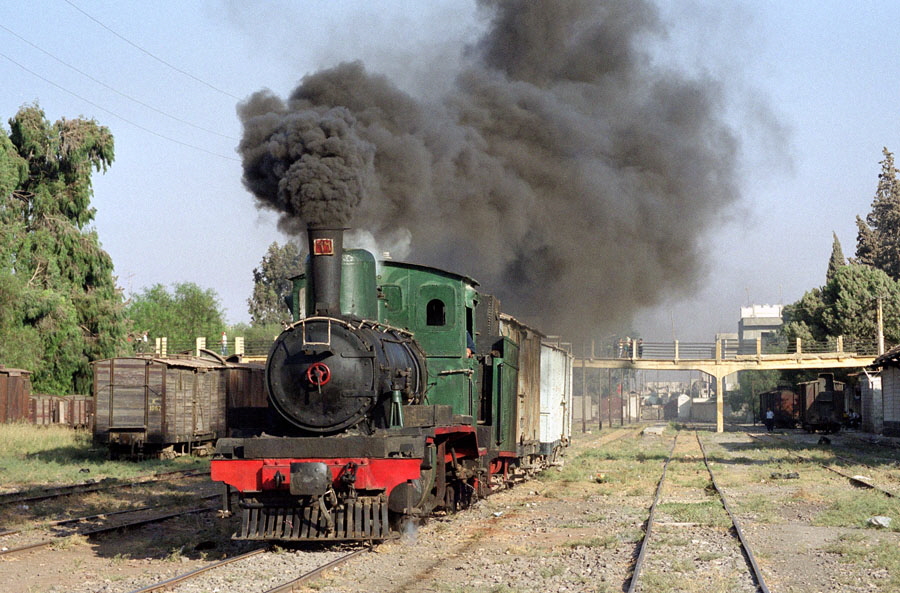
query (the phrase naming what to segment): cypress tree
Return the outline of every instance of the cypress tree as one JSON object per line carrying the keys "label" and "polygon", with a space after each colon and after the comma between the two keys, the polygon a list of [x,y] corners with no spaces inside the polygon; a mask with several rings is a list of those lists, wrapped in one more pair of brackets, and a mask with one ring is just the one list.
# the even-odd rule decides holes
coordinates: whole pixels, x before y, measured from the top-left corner
{"label": "cypress tree", "polygon": [[864,221],[857,215],[857,225],[858,231],[856,257],[855,263],[865,264],[883,271],[895,280],[900,280],[900,182],[892,153],[884,147],[883,152],[884,158],[881,162],[882,168],[871,211]]}
{"label": "cypress tree", "polygon": [[829,261],[828,268],[826,274],[826,282],[829,281],[840,268],[846,265],[846,261],[842,249],[841,245],[835,232],[833,232],[833,243],[832,252]]}
{"label": "cypress tree", "polygon": [[281,323],[292,318],[286,299],[291,295],[292,285],[289,278],[302,272],[302,263],[299,248],[293,243],[289,242],[280,247],[277,242],[272,242],[258,267],[253,270],[254,286],[252,297],[248,301],[252,325],[255,327]]}

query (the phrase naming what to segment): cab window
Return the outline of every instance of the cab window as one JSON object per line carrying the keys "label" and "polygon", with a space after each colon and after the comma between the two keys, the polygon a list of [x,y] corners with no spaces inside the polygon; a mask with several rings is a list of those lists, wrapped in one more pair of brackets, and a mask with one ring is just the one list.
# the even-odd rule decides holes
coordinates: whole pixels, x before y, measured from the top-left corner
{"label": "cab window", "polygon": [[444,302],[439,299],[431,299],[426,306],[426,325],[431,326],[442,326],[446,325],[446,308]]}

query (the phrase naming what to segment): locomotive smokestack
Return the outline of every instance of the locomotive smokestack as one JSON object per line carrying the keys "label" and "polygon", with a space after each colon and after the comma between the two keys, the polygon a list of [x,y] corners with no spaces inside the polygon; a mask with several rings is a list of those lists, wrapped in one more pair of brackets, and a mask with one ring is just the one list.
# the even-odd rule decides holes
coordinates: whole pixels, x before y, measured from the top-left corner
{"label": "locomotive smokestack", "polygon": [[319,315],[340,315],[341,272],[343,228],[329,228],[316,226],[308,228],[308,233],[310,261],[309,277],[314,314]]}

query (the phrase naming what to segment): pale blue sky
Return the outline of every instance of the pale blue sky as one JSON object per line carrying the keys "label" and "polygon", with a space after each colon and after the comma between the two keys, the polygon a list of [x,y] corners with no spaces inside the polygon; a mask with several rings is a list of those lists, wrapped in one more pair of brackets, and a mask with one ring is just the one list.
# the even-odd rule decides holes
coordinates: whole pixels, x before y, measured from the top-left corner
{"label": "pale blue sky", "polygon": [[[464,44],[475,40],[484,27],[473,2],[418,2],[121,2],[110,0],[14,0],[0,4],[0,115],[4,122],[23,104],[38,100],[50,120],[88,116],[111,128],[116,140],[116,161],[108,172],[94,177],[97,230],[127,294],[157,283],[192,281],[218,291],[230,322],[248,321],[246,301],[252,290],[252,271],[272,241],[284,242],[270,214],[260,213],[240,182],[240,163],[234,149],[241,132],[235,113],[236,100],[265,87],[285,96],[305,74],[348,60],[362,59],[370,71],[385,73],[410,94],[433,92],[446,78],[434,74],[452,70]],[[807,289],[822,284],[835,230],[848,256],[855,250],[855,216],[867,214],[877,180],[882,147],[900,150],[900,14],[895,3],[672,1],[660,8],[670,35],[653,49],[657,59],[720,80],[727,96],[729,113],[743,143],[743,207],[725,228],[710,228],[701,221],[674,221],[687,233],[702,234],[708,247],[709,275],[704,287],[640,315],[635,325],[650,341],[671,339],[673,318],[678,339],[707,342],[715,332],[736,331],[740,305],[792,303]],[[76,6],[131,42],[211,86],[176,71],[144,53],[85,16]],[[101,86],[20,39],[17,35],[118,91]],[[469,269],[457,271],[478,277],[477,261]],[[154,111],[117,93],[125,94],[162,112]]]}

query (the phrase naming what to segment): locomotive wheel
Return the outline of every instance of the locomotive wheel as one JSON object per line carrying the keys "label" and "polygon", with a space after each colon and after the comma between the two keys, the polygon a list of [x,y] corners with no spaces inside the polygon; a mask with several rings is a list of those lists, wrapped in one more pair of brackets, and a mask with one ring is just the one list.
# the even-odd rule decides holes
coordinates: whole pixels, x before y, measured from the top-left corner
{"label": "locomotive wheel", "polygon": [[455,480],[447,484],[445,491],[444,502],[444,507],[448,513],[456,513],[458,510],[457,487],[456,488],[457,481]]}
{"label": "locomotive wheel", "polygon": [[421,521],[416,517],[411,515],[399,513],[389,512],[390,529],[402,535],[414,534],[421,524]]}

